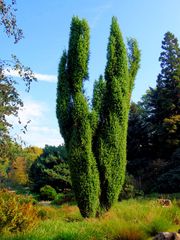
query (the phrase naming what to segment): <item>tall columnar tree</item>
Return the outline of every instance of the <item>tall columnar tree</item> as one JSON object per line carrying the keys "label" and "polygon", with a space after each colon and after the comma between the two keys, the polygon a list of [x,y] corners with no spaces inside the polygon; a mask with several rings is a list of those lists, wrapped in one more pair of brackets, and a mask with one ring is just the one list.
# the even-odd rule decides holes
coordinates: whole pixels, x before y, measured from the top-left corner
{"label": "tall columnar tree", "polygon": [[95,216],[99,203],[99,178],[95,159],[92,150],[92,132],[89,115],[88,105],[85,97],[83,93],[83,83],[88,77],[89,44],[89,28],[87,23],[85,20],[81,20],[77,17],[73,17],[71,25],[69,45],[68,53],[63,54],[59,67],[59,77],[57,100],[57,115],[59,122],[61,133],[64,138],[68,154],[71,173],[72,182],[78,204],[82,215],[85,217]]}
{"label": "tall columnar tree", "polygon": [[136,40],[132,39],[128,41],[129,53],[127,52],[118,24],[117,19],[113,17],[112,22],[109,40],[107,58],[107,64],[105,72],[105,81],[101,75],[99,80],[95,82],[94,87],[92,106],[91,111],[88,107],[88,104],[83,93],[83,83],[88,77],[89,43],[89,29],[85,20],[80,20],[76,17],[72,18],[71,28],[68,53],[64,52],[59,65],[59,71],[57,93],[57,106],[56,111],[61,133],[64,138],[68,154],[70,168],[72,181],[76,197],[81,213],[84,217],[94,216],[99,213],[99,206],[107,211],[118,198],[124,180],[126,161],[126,152],[127,124],[131,93],[137,71],[139,67],[140,53]]}
{"label": "tall columnar tree", "polygon": [[[162,51],[159,58],[160,63],[161,67],[161,71],[157,79],[156,89],[154,90],[155,94],[152,97],[150,103],[152,106],[153,116],[152,120],[155,125],[155,140],[154,144],[160,149],[162,145],[166,146],[166,150],[168,149],[170,155],[173,149],[179,145],[180,131],[179,127],[180,111],[180,49],[177,38],[170,32],[166,32],[164,36],[162,43]],[[164,150],[159,153],[162,155]]]}
{"label": "tall columnar tree", "polygon": [[175,115],[180,114],[180,49],[177,38],[176,38],[172,33],[169,32],[165,33],[164,38],[162,42],[162,48],[163,50],[160,55],[159,59],[161,67],[161,72],[158,76],[157,81],[157,87],[158,97],[156,114],[158,114],[159,120]]}
{"label": "tall columnar tree", "polygon": [[129,109],[131,92],[133,87],[134,80],[139,64],[140,53],[135,40],[131,39],[129,42],[130,49],[129,58],[129,66],[128,63],[128,59],[127,52],[119,26],[116,18],[113,16],[110,30],[110,34],[107,52],[107,63],[105,71],[106,91],[103,99],[102,108],[100,114],[100,119],[97,131],[97,146],[96,155],[100,176],[101,191],[100,202],[102,208],[109,209],[118,198],[121,189],[124,182],[126,162],[126,152],[127,130],[128,115]]}

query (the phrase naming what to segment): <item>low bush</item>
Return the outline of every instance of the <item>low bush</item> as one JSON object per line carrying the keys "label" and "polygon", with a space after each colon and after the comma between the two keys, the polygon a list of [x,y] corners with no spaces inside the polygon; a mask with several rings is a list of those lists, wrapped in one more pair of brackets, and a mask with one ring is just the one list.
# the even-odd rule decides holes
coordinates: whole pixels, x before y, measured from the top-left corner
{"label": "low bush", "polygon": [[44,209],[39,209],[38,213],[38,217],[43,220],[49,219],[48,218],[48,212]]}
{"label": "low bush", "polygon": [[0,232],[13,232],[24,231],[31,228],[37,224],[38,220],[38,214],[37,210],[34,205],[33,206],[32,199],[29,197],[25,197],[18,195],[14,192],[11,192],[5,189],[4,189],[0,191]]}
{"label": "low bush", "polygon": [[52,201],[52,204],[59,205],[63,204],[64,203],[75,201],[75,197],[73,193],[71,192],[67,193],[61,193],[57,194],[56,198]]}
{"label": "low bush", "polygon": [[50,185],[46,185],[40,189],[40,198],[44,200],[54,200],[56,198],[57,194],[56,190],[52,187]]}

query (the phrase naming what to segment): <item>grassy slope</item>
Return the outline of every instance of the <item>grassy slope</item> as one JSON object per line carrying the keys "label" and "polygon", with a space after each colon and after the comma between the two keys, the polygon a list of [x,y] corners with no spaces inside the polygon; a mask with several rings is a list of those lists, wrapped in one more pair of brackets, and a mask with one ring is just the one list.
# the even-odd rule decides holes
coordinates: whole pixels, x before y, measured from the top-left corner
{"label": "grassy slope", "polygon": [[3,240],[17,240],[15,239],[22,240],[99,240],[104,239],[138,240],[145,239],[143,240],[151,239],[151,236],[156,234],[156,232],[163,231],[177,231],[180,226],[180,202],[173,201],[173,205],[170,207],[163,207],[158,204],[156,200],[127,200],[116,204],[110,211],[100,218],[96,219],[83,219],[80,215],[78,208],[75,206],[64,205],[58,208],[54,207],[40,207],[45,210],[48,218],[40,222],[38,226],[30,232],[13,235],[6,235],[0,238]]}

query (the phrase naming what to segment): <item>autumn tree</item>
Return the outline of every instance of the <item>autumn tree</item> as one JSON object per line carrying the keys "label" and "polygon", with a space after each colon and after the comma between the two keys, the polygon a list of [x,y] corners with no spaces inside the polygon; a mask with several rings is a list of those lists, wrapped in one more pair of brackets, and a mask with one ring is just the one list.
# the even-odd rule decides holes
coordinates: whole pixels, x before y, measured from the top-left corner
{"label": "autumn tree", "polygon": [[[23,102],[17,90],[17,84],[21,82],[21,81],[14,79],[11,75],[11,71],[16,71],[25,84],[26,91],[28,92],[30,88],[30,85],[32,81],[36,80],[35,76],[30,68],[23,65],[15,55],[12,55],[9,60],[4,60],[2,55],[0,58],[0,150],[0,161],[2,161],[6,158],[8,153],[11,155],[9,151],[11,149],[10,145],[13,140],[10,136],[9,131],[11,129],[12,125],[7,117],[10,116],[14,116],[18,119],[19,124],[20,122],[18,115],[18,110],[23,106]],[[13,38],[15,44],[19,42],[23,37],[22,29],[18,28],[16,17],[16,0],[9,1],[1,0],[0,3],[0,25],[4,31],[7,36]],[[24,126],[23,131],[26,131],[26,125]]]}

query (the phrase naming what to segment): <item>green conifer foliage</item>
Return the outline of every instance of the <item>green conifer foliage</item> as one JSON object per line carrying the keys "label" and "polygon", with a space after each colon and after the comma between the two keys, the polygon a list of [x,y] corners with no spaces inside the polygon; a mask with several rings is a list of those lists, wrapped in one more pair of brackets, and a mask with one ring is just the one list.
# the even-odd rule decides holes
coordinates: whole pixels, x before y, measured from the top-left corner
{"label": "green conifer foliage", "polygon": [[70,117],[71,119],[70,110],[71,107],[70,102],[70,91],[69,84],[67,78],[67,66],[66,68],[67,62],[67,55],[65,51],[64,51],[59,64],[58,72],[58,76],[57,95],[56,109],[56,113],[58,120],[58,122],[60,127],[60,131],[65,141],[65,144],[67,144],[70,137],[71,122]]}
{"label": "green conifer foliage", "polygon": [[[96,132],[97,128],[100,118],[100,113],[102,106],[104,96],[106,88],[106,83],[102,75],[101,74],[98,80],[95,80],[93,90],[92,106],[92,110],[90,114],[91,125],[93,136],[93,148],[97,149],[96,148]],[[94,153],[94,150],[93,151]]]}
{"label": "green conifer foliage", "polygon": [[96,156],[100,175],[101,193],[100,200],[101,208],[108,210],[118,198],[121,189],[124,182],[126,162],[126,152],[127,130],[128,116],[130,101],[130,97],[136,73],[139,66],[140,53],[135,40],[131,40],[130,46],[129,65],[128,64],[128,58],[126,49],[120,29],[116,18],[113,16],[110,30],[110,34],[107,52],[107,63],[105,71],[106,88],[105,95],[103,99],[102,108],[100,114],[100,119],[97,131],[97,145]]}
{"label": "green conifer foliage", "polygon": [[75,194],[82,216],[86,217],[95,216],[97,209],[99,206],[99,177],[95,159],[92,150],[92,131],[90,122],[88,104],[83,93],[83,81],[88,78],[89,43],[89,28],[87,23],[85,20],[81,20],[77,17],[73,17],[71,25],[69,47],[67,55],[64,52],[59,67],[59,71],[57,95],[57,117],[59,122],[61,134],[64,137],[68,155],[72,181]]}
{"label": "green conifer foliage", "polygon": [[180,112],[180,49],[179,45],[178,40],[171,32],[166,32],[163,39],[162,44],[162,51],[159,58],[161,69],[161,71],[157,78],[156,91],[156,98],[154,102],[155,103],[154,108],[154,121],[156,125],[155,139],[156,147],[157,145],[160,150],[162,145],[164,147],[160,153],[161,156],[170,156],[175,149],[179,147],[180,139],[180,130],[179,126]]}
{"label": "green conifer foliage", "polygon": [[[131,94],[133,89],[134,85],[135,78],[137,74],[138,70],[140,66],[140,51],[138,45],[137,40],[133,38],[129,38],[128,41],[128,58],[129,74],[129,82],[130,80],[129,87],[129,93]],[[130,94],[130,98],[131,96]]]}
{"label": "green conifer foliage", "polygon": [[68,154],[72,183],[76,197],[82,216],[87,217],[98,215],[100,207],[107,210],[111,207],[113,203],[117,200],[124,181],[126,162],[126,150],[127,128],[128,114],[130,103],[130,98],[135,78],[139,65],[140,53],[136,42],[133,38],[129,43],[129,56],[128,54],[118,24],[117,19],[113,17],[112,22],[109,40],[107,58],[107,64],[105,72],[105,81],[101,75],[99,80],[95,82],[94,87],[92,106],[90,111],[86,98],[83,93],[83,83],[88,77],[89,43],[89,28],[87,22],[76,17],[73,17],[71,25],[69,45],[68,51],[63,53],[59,66],[59,71],[57,93],[57,106],[56,111],[61,133],[64,139]]}

